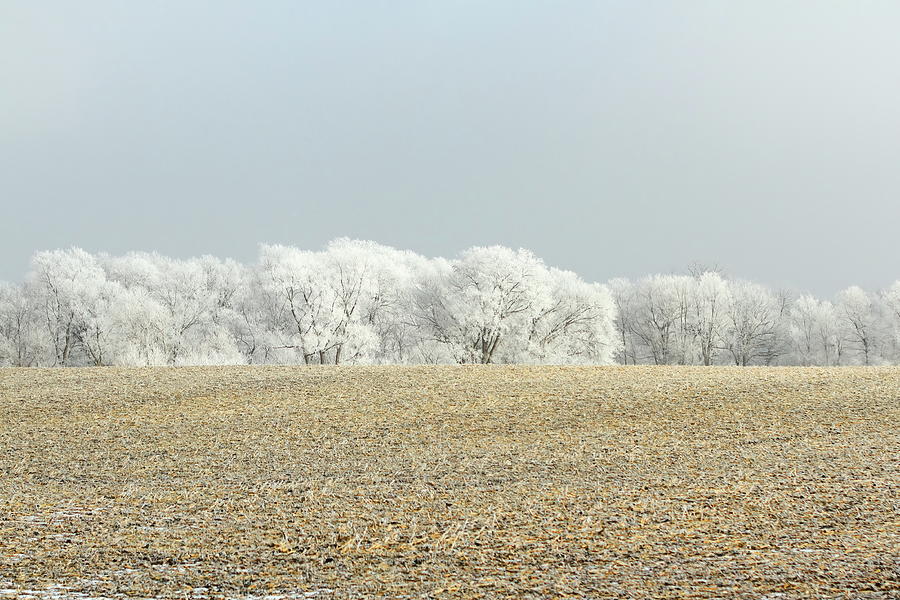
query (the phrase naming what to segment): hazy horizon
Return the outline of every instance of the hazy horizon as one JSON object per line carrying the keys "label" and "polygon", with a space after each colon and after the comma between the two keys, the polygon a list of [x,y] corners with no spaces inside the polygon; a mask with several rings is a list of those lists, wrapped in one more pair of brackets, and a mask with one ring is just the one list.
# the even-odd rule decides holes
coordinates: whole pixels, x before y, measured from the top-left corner
{"label": "hazy horizon", "polygon": [[468,246],[497,244],[530,249],[549,265],[571,270],[592,281],[685,270],[692,262],[719,265],[731,276],[827,297],[852,284],[876,291],[900,278],[896,239],[900,214],[900,79],[895,76],[900,47],[900,5],[754,2],[745,5],[605,2],[317,5],[289,2],[36,3],[9,1],[0,6],[0,280],[21,281],[34,251],[74,246],[117,254],[139,249],[182,258],[206,253],[252,263],[259,243],[280,243],[318,250],[335,237],[367,239],[430,256],[451,256]]}

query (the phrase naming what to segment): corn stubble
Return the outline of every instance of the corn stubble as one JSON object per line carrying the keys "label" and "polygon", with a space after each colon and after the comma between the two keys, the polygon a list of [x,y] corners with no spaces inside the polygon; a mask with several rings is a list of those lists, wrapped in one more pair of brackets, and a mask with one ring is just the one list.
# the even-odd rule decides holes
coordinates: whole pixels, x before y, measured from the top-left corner
{"label": "corn stubble", "polygon": [[152,369],[0,370],[0,598],[25,593],[46,597],[409,598],[585,597],[682,598],[899,597],[900,585],[900,368],[801,369],[797,368],[499,367],[252,367]]}

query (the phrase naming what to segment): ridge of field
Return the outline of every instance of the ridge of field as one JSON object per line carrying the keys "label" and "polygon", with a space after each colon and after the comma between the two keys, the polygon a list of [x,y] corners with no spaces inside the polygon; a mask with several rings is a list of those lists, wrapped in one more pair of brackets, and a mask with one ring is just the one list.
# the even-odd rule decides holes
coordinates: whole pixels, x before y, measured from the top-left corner
{"label": "ridge of field", "polygon": [[755,598],[831,597],[897,598],[900,587],[900,368],[513,367],[509,366],[0,369],[0,596],[65,597],[383,598],[712,597]]}

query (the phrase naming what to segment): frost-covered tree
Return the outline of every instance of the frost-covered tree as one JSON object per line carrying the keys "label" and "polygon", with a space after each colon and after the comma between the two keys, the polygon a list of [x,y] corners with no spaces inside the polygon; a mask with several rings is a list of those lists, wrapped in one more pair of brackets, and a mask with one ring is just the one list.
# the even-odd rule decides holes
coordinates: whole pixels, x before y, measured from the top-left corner
{"label": "frost-covered tree", "polygon": [[341,239],[329,244],[327,251],[336,265],[343,265],[343,271],[354,273],[361,279],[362,292],[357,306],[352,312],[354,319],[358,320],[365,333],[375,344],[366,344],[365,353],[345,354],[351,360],[388,364],[393,363],[426,362],[425,340],[411,318],[417,279],[430,270],[430,261],[416,254],[369,242]]}
{"label": "frost-covered tree", "polygon": [[837,314],[833,303],[827,300],[825,300],[819,303],[817,325],[817,334],[818,340],[824,359],[822,364],[827,365],[840,365],[844,349],[843,341],[839,334],[839,327]]}
{"label": "frost-covered tree", "polygon": [[307,252],[284,246],[265,246],[261,247],[260,278],[262,300],[268,315],[262,319],[268,322],[279,339],[278,349],[291,349],[306,364],[338,364],[346,362],[370,362],[379,352],[379,332],[389,330],[388,324],[396,318],[403,286],[408,285],[410,280],[396,251],[370,242],[360,242],[342,239],[334,242],[323,252]]}
{"label": "frost-covered tree", "polygon": [[152,296],[150,291],[142,286],[126,287],[114,300],[109,318],[111,331],[110,340],[112,364],[127,366],[147,366],[171,364],[172,355],[167,346],[166,336],[168,317],[162,304]]}
{"label": "frost-covered tree", "polygon": [[881,294],[880,302],[882,306],[883,330],[884,343],[883,348],[884,359],[893,364],[900,364],[900,281],[896,281]]}
{"label": "frost-covered tree", "polygon": [[789,331],[793,350],[799,362],[805,366],[821,363],[818,354],[819,338],[819,320],[820,304],[818,300],[809,295],[803,295],[794,302],[791,310]]}
{"label": "frost-covered tree", "polygon": [[97,287],[94,291],[92,301],[86,305],[79,339],[87,364],[94,366],[103,366],[113,364],[115,357],[114,341],[115,335],[115,327],[112,320],[115,312],[115,305],[124,292],[122,286],[115,282],[105,280],[96,283]]}
{"label": "frost-covered tree", "polygon": [[731,299],[726,310],[727,324],[724,337],[726,348],[731,355],[735,364],[741,366],[761,363],[770,364],[776,360],[782,351],[783,340],[779,337],[783,332],[784,300],[763,286],[748,281],[734,281],[731,286]]}
{"label": "frost-covered tree", "polygon": [[788,330],[794,363],[806,366],[811,365],[839,365],[843,354],[843,341],[839,334],[837,317],[833,304],[827,300],[821,301],[806,293],[791,304],[788,322]]}
{"label": "frost-covered tree", "polygon": [[0,282],[0,366],[28,367],[41,365],[42,358],[49,354],[46,331],[42,326],[37,309],[37,304],[28,295],[28,291],[24,285],[14,285]]}
{"label": "frost-covered tree", "polygon": [[622,280],[615,280],[610,284],[619,312],[617,323],[620,348],[624,346],[633,363],[644,361],[656,364],[715,364],[722,349],[726,346],[725,331],[728,321],[727,310],[731,303],[731,284],[716,271],[698,271],[691,275],[655,275],[643,278],[635,284]]}
{"label": "frost-covered tree", "polygon": [[636,290],[634,284],[626,278],[616,278],[609,281],[608,289],[614,305],[616,314],[614,323],[616,331],[616,348],[615,357],[618,362],[625,365],[638,363],[638,359],[633,330],[634,325],[633,320],[635,316]]}
{"label": "frost-covered tree", "polygon": [[604,364],[612,361],[617,337],[614,326],[615,307],[608,290],[605,286],[585,282],[572,272],[555,269],[548,269],[537,287],[536,300],[528,317],[528,336],[526,356],[519,358],[519,362]]}
{"label": "frost-covered tree", "polygon": [[606,286],[585,283],[573,273],[549,268],[529,251],[496,247],[470,248],[454,261],[437,260],[417,282],[412,316],[418,328],[427,337],[419,343],[429,358],[464,363],[605,363],[611,361],[616,337],[613,323],[615,308]]}
{"label": "frost-covered tree", "polygon": [[634,305],[634,315],[630,320],[632,332],[636,337],[647,358],[654,364],[684,364],[689,353],[686,349],[691,333],[688,323],[691,313],[687,295],[687,288],[690,284],[690,277],[671,275],[653,275],[642,279],[637,283],[636,298]]}
{"label": "frost-covered tree", "polygon": [[279,344],[278,337],[275,331],[277,327],[275,320],[278,310],[270,304],[274,299],[265,287],[266,281],[260,269],[246,268],[243,273],[242,284],[232,298],[233,313],[229,325],[229,330],[240,353],[247,364],[263,364],[274,362],[278,351],[274,348]]}
{"label": "frost-covered tree", "polygon": [[884,302],[888,312],[890,319],[894,322],[896,326],[900,327],[900,279],[891,285],[884,293]]}
{"label": "frost-covered tree", "polygon": [[838,293],[836,308],[842,337],[855,352],[857,362],[864,365],[871,365],[877,358],[877,344],[879,340],[879,323],[880,317],[875,299],[869,294],[857,286],[852,286]]}
{"label": "frost-covered tree", "polygon": [[237,346],[229,330],[231,302],[239,282],[233,264],[208,257],[188,260],[171,259],[154,253],[133,253],[120,258],[107,259],[106,264],[110,279],[130,293],[120,295],[117,301],[118,326],[135,334],[120,333],[118,337],[119,355],[127,357],[138,355],[142,364],[227,364],[241,360]]}
{"label": "frost-covered tree", "polygon": [[90,315],[97,315],[103,309],[97,305],[103,301],[106,279],[105,273],[94,256],[78,248],[37,253],[33,258],[27,284],[33,292],[38,312],[45,327],[53,355],[50,359],[51,364],[63,366],[80,364],[79,352],[81,341],[94,333],[88,329],[98,323]]}
{"label": "frost-covered tree", "polygon": [[[540,271],[545,267],[533,254],[524,250],[515,251],[498,246],[470,249],[462,253],[460,259],[449,263],[421,285],[417,299],[415,318],[436,342],[443,344],[456,362],[487,364],[493,362],[502,342],[527,326],[527,318],[537,302]],[[522,348],[511,347],[502,349],[507,358],[516,355]]]}
{"label": "frost-covered tree", "polygon": [[23,285],[0,284],[0,366],[159,365],[266,363],[311,364],[378,363],[554,363],[603,364],[616,360],[625,364],[787,364],[822,365],[900,363],[900,281],[875,294],[853,287],[841,292],[834,303],[807,295],[796,298],[751,282],[727,280],[720,273],[695,266],[688,275],[652,275],[633,282],[619,278],[602,285],[584,281],[574,273],[549,267],[530,252],[496,246],[471,248],[450,259],[433,259],[370,242],[342,238],[315,252],[288,246],[262,246],[257,263],[248,265],[209,256],[179,260],[152,253],[134,253],[116,257],[74,249],[35,253]]}
{"label": "frost-covered tree", "polygon": [[331,327],[330,321],[332,302],[327,298],[322,278],[324,267],[318,254],[284,246],[262,246],[260,251],[261,287],[266,308],[270,311],[265,320],[269,321],[280,342],[276,349],[293,350],[306,365],[316,361],[322,362],[332,343],[327,334]]}
{"label": "frost-covered tree", "polygon": [[695,276],[695,282],[692,302],[694,319],[692,325],[699,347],[700,357],[702,364],[708,366],[714,364],[718,350],[724,346],[724,334],[728,325],[728,309],[733,300],[730,286],[718,272],[707,271]]}

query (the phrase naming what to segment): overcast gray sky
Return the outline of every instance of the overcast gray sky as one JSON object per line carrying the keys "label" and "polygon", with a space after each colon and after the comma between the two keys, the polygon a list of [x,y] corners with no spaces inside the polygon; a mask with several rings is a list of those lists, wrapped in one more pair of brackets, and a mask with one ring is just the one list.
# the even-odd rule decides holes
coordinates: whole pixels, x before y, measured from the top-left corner
{"label": "overcast gray sky", "polygon": [[720,264],[732,275],[827,295],[853,282],[875,290],[900,277],[900,2],[634,2],[421,2],[176,1],[166,2],[46,2],[3,0],[0,14],[0,279],[21,280],[33,250],[77,245],[91,251],[155,250],[181,258],[206,253],[253,261],[258,241],[318,248],[337,235],[370,239],[431,255],[450,255],[467,246],[499,243],[530,248],[552,265],[573,269],[591,280],[679,270],[694,260]]}

